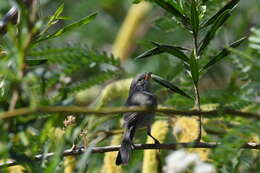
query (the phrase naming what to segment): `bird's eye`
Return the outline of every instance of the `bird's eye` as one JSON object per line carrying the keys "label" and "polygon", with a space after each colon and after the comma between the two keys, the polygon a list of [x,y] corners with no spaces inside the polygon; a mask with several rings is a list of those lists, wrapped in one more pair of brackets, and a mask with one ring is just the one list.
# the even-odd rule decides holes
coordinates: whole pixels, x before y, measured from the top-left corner
{"label": "bird's eye", "polygon": [[142,81],[143,79],[144,78],[139,78],[138,81]]}

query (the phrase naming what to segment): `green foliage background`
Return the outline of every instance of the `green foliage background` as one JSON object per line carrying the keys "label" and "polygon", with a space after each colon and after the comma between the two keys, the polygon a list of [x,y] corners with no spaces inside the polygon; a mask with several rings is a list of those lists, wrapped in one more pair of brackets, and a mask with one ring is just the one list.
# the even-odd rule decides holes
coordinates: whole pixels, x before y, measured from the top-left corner
{"label": "green foliage background", "polygon": [[[260,94],[260,28],[258,16],[260,15],[260,2],[256,0],[241,1],[233,11],[231,16],[219,29],[212,40],[198,60],[197,51],[195,55],[186,53],[191,51],[194,43],[192,33],[200,31],[197,36],[204,39],[210,29],[197,27],[195,12],[200,21],[206,21],[225,5],[228,1],[214,0],[206,0],[196,1],[197,5],[194,10],[188,0],[169,1],[165,0],[161,2],[183,5],[180,11],[187,16],[191,17],[192,23],[190,30],[170,13],[160,8],[157,0],[153,0],[153,8],[146,17],[143,25],[151,25],[143,38],[137,40],[137,46],[130,58],[122,65],[117,58],[111,54],[111,47],[132,1],[102,0],[75,1],[71,0],[43,0],[38,5],[37,18],[33,24],[33,30],[30,26],[28,8],[21,6],[21,22],[17,25],[10,25],[5,36],[0,36],[0,51],[5,53],[0,58],[0,111],[5,112],[10,108],[15,92],[19,92],[19,98],[15,104],[16,108],[27,107],[34,108],[40,105],[60,105],[65,106],[79,104],[75,96],[80,92],[92,88],[91,92],[100,93],[108,84],[113,84],[116,80],[125,78],[148,71],[161,76],[180,88],[189,95],[194,97],[194,84],[199,86],[201,105],[210,104],[217,104],[219,110],[225,107],[254,112],[259,112]],[[81,115],[77,116],[75,126],[65,128],[63,122],[67,115],[55,113],[53,114],[39,113],[0,121],[0,160],[11,158],[16,160],[30,172],[63,172],[64,166],[64,158],[60,156],[63,150],[71,147],[74,142],[81,144],[84,137],[79,137],[82,131],[86,131],[85,137],[90,145],[97,146],[105,146],[110,144],[110,137],[95,143],[100,131],[112,131],[120,128],[120,116],[114,115],[103,117],[87,116]],[[243,143],[258,139],[260,123],[249,119],[227,116],[221,117],[221,122],[226,128],[224,134],[218,131],[208,123],[203,125],[208,134],[203,136],[203,140],[207,142],[217,141],[224,144],[210,152],[210,163],[214,164],[219,172],[260,172],[259,153],[253,150],[243,150],[239,149]],[[154,82],[153,88],[161,105],[172,106],[178,109],[192,109],[194,105],[193,101],[164,88]],[[91,154],[87,153],[78,157],[75,172],[84,172],[87,168],[90,173],[101,170],[104,154]],[[176,53],[163,53],[141,60],[134,59],[161,45],[181,46],[190,49],[184,53],[189,57],[188,67]],[[135,151],[133,158],[128,166],[123,168],[125,172],[141,172],[142,151]],[[203,67],[217,54],[224,48],[231,53],[206,71],[198,71]],[[125,91],[102,103],[102,106],[119,106],[123,105],[126,95]],[[92,107],[100,106],[98,94],[90,97],[88,94],[81,104]],[[47,160],[36,161],[32,159],[35,154],[55,152],[55,156]],[[1,18],[9,9],[11,4],[7,1],[2,1],[0,8]],[[244,36],[249,37],[238,48],[227,46]],[[141,132],[136,136],[136,143],[144,143],[146,138],[145,133]],[[166,154],[171,151],[167,151],[161,155],[163,161]],[[165,142],[170,143],[175,141],[170,138]],[[56,136],[64,132],[63,138]],[[164,116],[156,119],[166,119]],[[64,130],[59,134],[59,128]],[[215,133],[211,134],[212,128]]]}

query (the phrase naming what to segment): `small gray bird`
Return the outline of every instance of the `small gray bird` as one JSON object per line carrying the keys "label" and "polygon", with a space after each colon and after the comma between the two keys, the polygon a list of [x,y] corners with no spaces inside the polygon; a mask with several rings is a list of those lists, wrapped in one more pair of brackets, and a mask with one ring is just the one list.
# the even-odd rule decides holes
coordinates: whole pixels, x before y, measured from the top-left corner
{"label": "small gray bird", "polygon": [[[129,160],[130,156],[131,153],[134,148],[133,139],[135,132],[138,128],[147,127],[147,134],[154,139],[155,143],[159,145],[159,141],[152,136],[151,133],[151,125],[154,118],[154,112],[131,112],[129,113],[124,113],[124,124],[125,130],[122,142],[116,160],[116,165],[125,164],[127,164]],[[136,76],[133,80],[130,87],[129,94],[127,101],[126,100],[125,106],[143,106],[154,107],[154,109],[157,105],[157,101],[155,96],[151,93],[150,86],[150,81],[151,75],[150,73],[147,73]]]}

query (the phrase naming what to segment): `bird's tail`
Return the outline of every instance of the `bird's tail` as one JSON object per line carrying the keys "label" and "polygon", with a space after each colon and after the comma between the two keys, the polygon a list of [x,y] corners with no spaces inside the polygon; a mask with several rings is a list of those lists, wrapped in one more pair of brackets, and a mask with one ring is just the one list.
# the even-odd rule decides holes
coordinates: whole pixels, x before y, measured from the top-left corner
{"label": "bird's tail", "polygon": [[127,164],[130,158],[131,153],[133,148],[133,144],[132,140],[135,132],[135,129],[132,125],[131,127],[126,129],[123,139],[123,140],[120,147],[116,160],[116,165],[125,164]]}

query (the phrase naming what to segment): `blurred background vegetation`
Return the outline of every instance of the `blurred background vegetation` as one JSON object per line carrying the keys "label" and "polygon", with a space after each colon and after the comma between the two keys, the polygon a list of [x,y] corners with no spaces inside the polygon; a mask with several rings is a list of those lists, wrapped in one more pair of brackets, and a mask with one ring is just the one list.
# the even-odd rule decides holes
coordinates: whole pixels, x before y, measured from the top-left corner
{"label": "blurred background vegetation", "polygon": [[[154,46],[153,42],[193,48],[193,42],[191,34],[167,12],[154,3],[146,1],[135,5],[132,0],[87,0],[40,0],[37,4],[37,18],[34,22],[34,29],[38,31],[29,40],[29,47],[22,47],[27,43],[26,39],[34,31],[29,26],[26,16],[30,16],[26,9],[22,10],[19,26],[8,26],[8,31],[5,36],[0,35],[0,111],[4,112],[15,108],[28,107],[32,108],[41,105],[79,105],[97,108],[111,106],[120,106],[124,104],[132,77],[139,73],[150,72],[162,76],[193,96],[193,85],[189,75],[185,72],[183,62],[172,55],[165,53],[137,61],[134,58]],[[9,158],[17,160],[23,167],[2,168],[5,172],[21,170],[25,172],[119,172],[161,172],[165,163],[165,158],[171,151],[156,151],[152,152],[134,151],[129,165],[121,167],[115,167],[115,153],[97,154],[86,153],[76,157],[60,157],[62,151],[71,147],[74,143],[78,145],[97,146],[118,145],[121,141],[121,116],[115,115],[100,117],[79,115],[74,118],[73,114],[56,114],[39,113],[0,121],[0,157],[2,161]],[[239,48],[231,49],[231,54],[203,74],[199,83],[202,110],[208,110],[225,106],[238,110],[259,112],[260,94],[260,29],[259,21],[260,11],[260,0],[241,0],[229,19],[217,33],[201,60],[201,64],[206,64],[212,55],[216,54],[224,47],[244,36],[249,37]],[[239,149],[244,142],[259,142],[259,122],[237,117],[227,116],[203,120],[203,135],[202,140],[206,142],[220,142],[224,144],[215,149],[192,149],[188,151],[198,153],[203,160],[210,163],[216,167],[217,172],[260,172],[260,155],[258,151],[254,150]],[[184,118],[180,117],[170,118],[157,116],[152,133],[159,137],[161,143],[188,142],[196,140],[197,124],[195,118]],[[177,109],[193,109],[193,101],[172,92],[153,82],[153,89],[160,105],[171,106]],[[97,16],[86,25],[80,25],[76,28],[55,38],[38,41],[54,32],[93,13],[97,11]],[[198,8],[203,12],[205,18],[209,18],[228,2],[220,0],[199,0],[201,4]],[[0,20],[17,1],[2,1],[0,3]],[[53,158],[36,161],[32,159],[34,155],[48,152],[57,152]],[[48,22],[58,8],[63,10],[61,14],[47,31],[43,32]],[[142,130],[136,135],[135,143],[151,142]],[[177,0],[176,2],[186,4],[190,0]]]}

